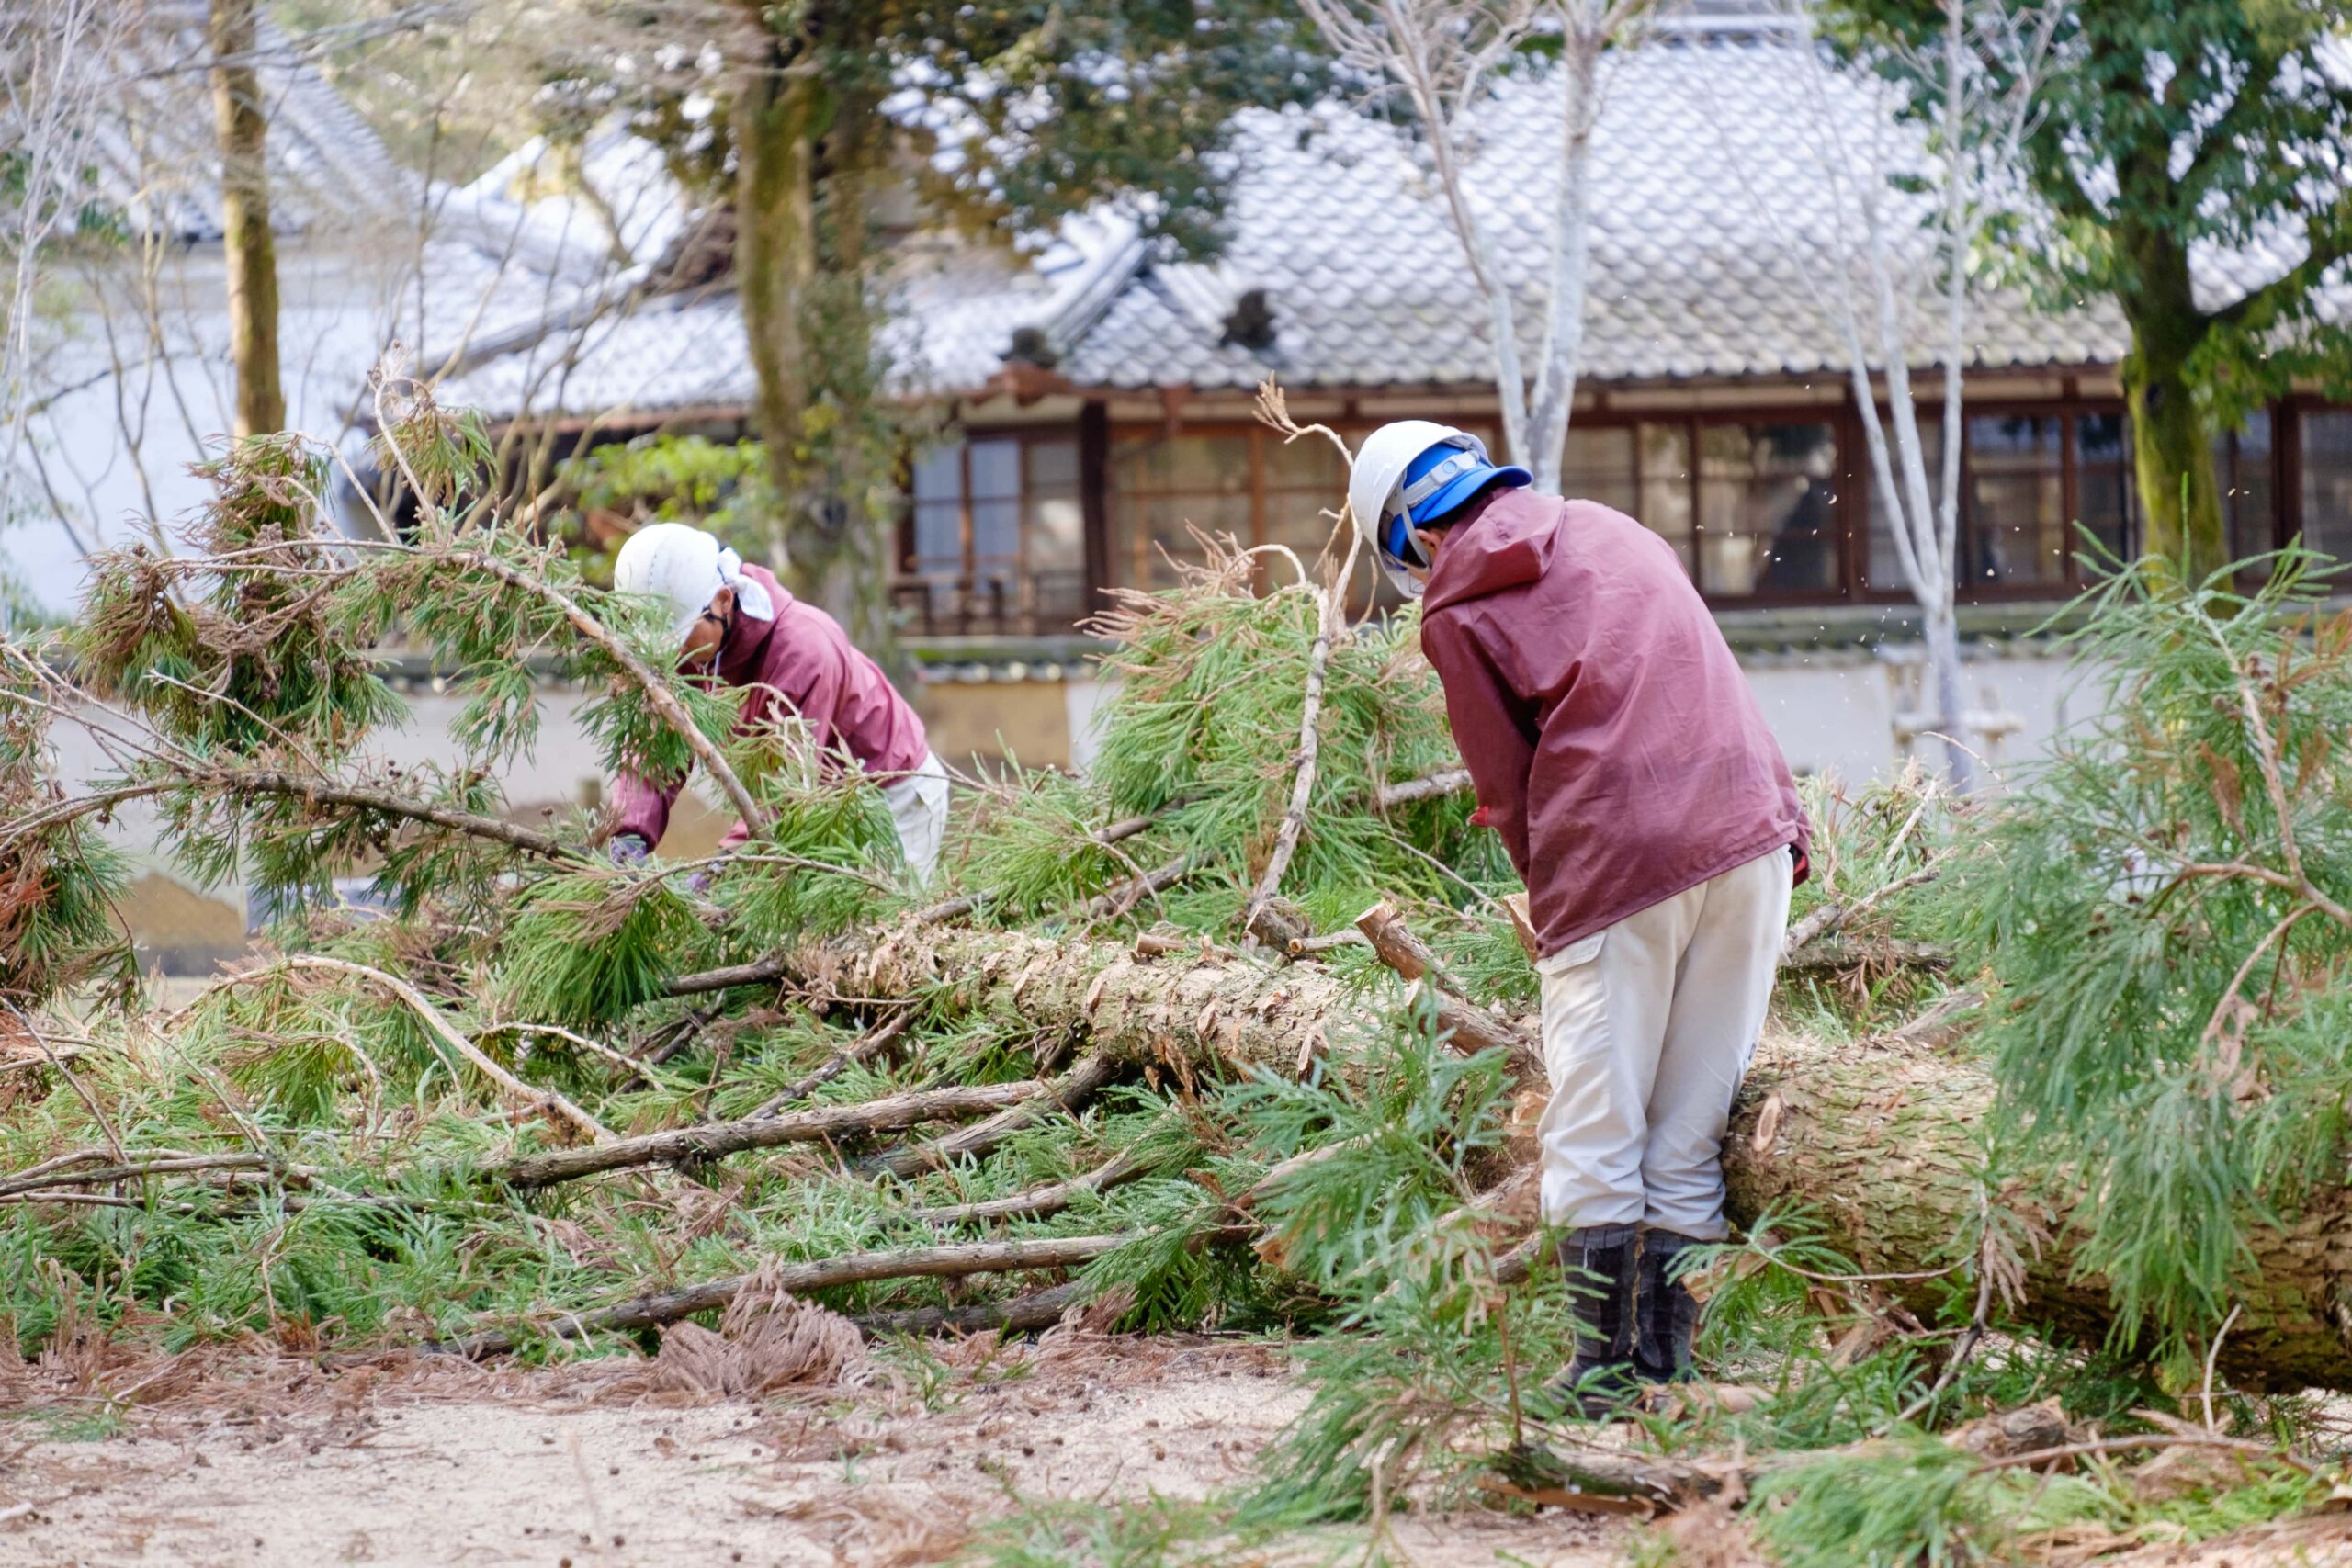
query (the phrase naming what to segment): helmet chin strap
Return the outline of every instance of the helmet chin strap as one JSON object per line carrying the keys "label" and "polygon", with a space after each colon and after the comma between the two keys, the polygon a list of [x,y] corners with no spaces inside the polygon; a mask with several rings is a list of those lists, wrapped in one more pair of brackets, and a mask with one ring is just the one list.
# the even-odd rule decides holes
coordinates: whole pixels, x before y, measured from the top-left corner
{"label": "helmet chin strap", "polygon": [[1430,563],[1416,536],[1409,511],[1401,511],[1392,515],[1391,526],[1396,529],[1396,547],[1388,551],[1392,557],[1407,566],[1427,568]]}

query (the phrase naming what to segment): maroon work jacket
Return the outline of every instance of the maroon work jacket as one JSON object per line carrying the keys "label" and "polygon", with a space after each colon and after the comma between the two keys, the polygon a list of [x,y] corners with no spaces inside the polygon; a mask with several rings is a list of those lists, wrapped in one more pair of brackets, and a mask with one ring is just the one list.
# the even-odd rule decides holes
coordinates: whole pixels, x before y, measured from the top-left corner
{"label": "maroon work jacket", "polygon": [[[775,614],[765,621],[739,611],[718,653],[718,678],[729,687],[752,687],[739,715],[739,728],[749,728],[790,711],[804,719],[820,751],[845,751],[867,772],[889,782],[919,770],[929,752],[922,721],[872,660],[853,645],[839,624],[824,611],[797,600],[762,566],[745,566],[744,573],[768,591]],[[659,783],[628,773],[616,781],[613,794],[613,835],[633,834],[658,847],[684,778]],[[747,826],[738,820],[722,840],[730,846],[747,838]]]}
{"label": "maroon work jacket", "polygon": [[1498,829],[1527,887],[1540,952],[1545,954],[1776,849],[1808,849],[1810,829],[1784,759],[1727,644],[1669,545],[1629,517],[1594,502],[1558,500],[1520,489],[1492,491],[1443,543],[1424,598],[1421,647],[1443,682],[1450,721],[1480,803],[1480,819]]}

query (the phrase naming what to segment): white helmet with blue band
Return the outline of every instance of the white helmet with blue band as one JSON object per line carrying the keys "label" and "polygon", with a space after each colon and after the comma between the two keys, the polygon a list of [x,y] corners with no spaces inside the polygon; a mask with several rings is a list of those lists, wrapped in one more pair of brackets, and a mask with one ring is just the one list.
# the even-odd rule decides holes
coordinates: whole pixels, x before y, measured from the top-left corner
{"label": "white helmet with blue band", "polygon": [[1402,595],[1417,597],[1422,589],[1406,567],[1425,565],[1412,529],[1449,513],[1491,482],[1528,485],[1532,478],[1522,467],[1495,465],[1476,434],[1427,421],[1402,421],[1385,425],[1367,437],[1356,456],[1350,486],[1351,511],[1377,566]]}

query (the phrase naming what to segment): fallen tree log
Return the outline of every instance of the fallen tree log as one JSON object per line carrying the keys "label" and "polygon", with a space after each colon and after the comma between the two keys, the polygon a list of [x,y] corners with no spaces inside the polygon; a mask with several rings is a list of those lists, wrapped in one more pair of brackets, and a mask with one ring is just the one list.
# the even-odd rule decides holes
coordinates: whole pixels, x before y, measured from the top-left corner
{"label": "fallen tree log", "polygon": [[865,942],[801,948],[775,974],[823,993],[886,999],[947,992],[964,1016],[1040,1036],[1064,1032],[1080,1038],[1095,1058],[1186,1076],[1206,1069],[1240,1074],[1256,1066],[1294,1075],[1326,1046],[1329,1027],[1378,1004],[1345,994],[1340,979],[1315,965],[1275,965],[1218,950],[1139,955],[1127,942],[952,928],[900,926]]}
{"label": "fallen tree log", "polygon": [[[1724,1153],[1733,1218],[1744,1224],[1774,1206],[1803,1205],[1826,1225],[1830,1241],[1868,1272],[1908,1272],[1949,1262],[1953,1237],[1974,1233],[1980,1208],[1981,1142],[1996,1090],[1984,1068],[1946,1047],[1939,1031],[1838,1045],[1781,1035],[1767,1043],[1741,1096]],[[1380,1002],[1349,994],[1317,964],[1273,966],[1220,954],[1138,957],[1123,942],[1074,942],[1024,933],[901,928],[861,947],[806,950],[794,957],[798,979],[845,995],[899,997],[948,987],[963,1008],[1012,1027],[1077,1032],[1098,1056],[1174,1072],[1271,1070],[1294,1075],[1328,1045],[1342,1019]],[[2290,1224],[2256,1233],[2240,1319],[2222,1346],[2219,1370],[2240,1388],[2352,1387],[2352,1200],[2332,1191],[2315,1196]],[[2020,1319],[2088,1346],[2103,1342],[2115,1319],[2105,1281],[2076,1276],[2077,1242],[2069,1230],[2075,1197],[2055,1176],[1997,1198],[2048,1236],[2029,1264]],[[1902,1282],[1894,1289],[1916,1312],[1937,1304],[1934,1282]],[[1522,1089],[1541,1084],[1518,1051]]]}
{"label": "fallen tree log", "polygon": [[[1983,1066],[1928,1039],[1897,1035],[1840,1045],[1789,1035],[1769,1037],[1742,1091],[1724,1151],[1733,1219],[1746,1225],[1771,1208],[1801,1205],[1826,1226],[1830,1241],[1866,1272],[1910,1272],[1950,1261],[1954,1237],[1973,1234],[1982,1201],[1983,1134],[1992,1114],[1996,1086]],[[2243,1310],[2220,1348],[2218,1369],[2238,1388],[2268,1392],[2352,1387],[2352,1194],[2339,1188],[2313,1193],[2293,1221],[2251,1234],[2252,1260],[2236,1298]],[[2045,1238],[2029,1256],[2020,1319],[2088,1347],[2104,1341],[2115,1320],[2106,1282],[2077,1274],[2077,1239],[2070,1230],[2076,1198],[2062,1173],[2045,1173],[1995,1194],[1994,1201],[2030,1223]],[[1887,1288],[1918,1312],[1936,1303],[1934,1281],[1894,1281]]]}

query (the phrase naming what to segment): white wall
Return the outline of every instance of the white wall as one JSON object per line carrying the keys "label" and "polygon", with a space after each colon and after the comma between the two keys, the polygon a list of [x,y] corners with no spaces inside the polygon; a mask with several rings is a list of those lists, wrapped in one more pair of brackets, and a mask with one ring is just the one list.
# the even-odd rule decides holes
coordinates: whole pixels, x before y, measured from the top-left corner
{"label": "white wall", "polygon": [[[145,536],[151,518],[168,526],[194,513],[208,494],[190,467],[214,457],[232,423],[233,387],[221,246],[213,242],[159,252],[148,265],[135,251],[74,272],[61,267],[54,284],[62,302],[40,321],[41,345],[29,377],[37,411],[28,420],[11,516],[0,517],[0,571],[51,616],[69,615],[84,591],[83,550],[123,546]],[[389,224],[382,232],[278,237],[280,368],[290,428],[334,444],[344,440],[370,368],[396,335],[413,343],[423,304],[413,290],[419,243],[416,232]]]}
{"label": "white wall", "polygon": [[[1899,646],[1883,654],[1856,649],[1751,656],[1744,661],[1761,705],[1793,769],[1803,773],[1833,773],[1851,784],[1887,774],[1903,765],[1893,722],[1913,674],[1914,648]],[[2096,696],[2079,666],[2028,645],[2015,650],[1969,649],[1966,692],[1980,709],[2006,714],[2018,725],[2014,733],[1983,745],[1995,779],[2041,751],[2053,735],[2088,712]],[[604,782],[595,750],[577,719],[583,695],[558,689],[543,694],[540,740],[506,773],[505,795],[517,807],[571,807],[601,791]],[[410,694],[411,716],[405,727],[380,731],[371,750],[403,766],[456,758],[449,729],[460,705],[453,695],[424,690]],[[1110,687],[1101,681],[1065,682],[1075,763],[1082,768],[1095,747],[1095,719]],[[58,728],[61,774],[72,784],[94,779],[106,772],[106,758],[78,728]],[[153,815],[137,806],[124,808],[109,836],[144,865],[164,869],[153,849]],[[724,807],[696,779],[697,794],[716,810]],[[225,888],[215,895],[242,908],[242,894]],[[1922,753],[1932,763],[1938,744],[1922,742]]]}
{"label": "white wall", "polygon": [[[1880,651],[1860,649],[1746,655],[1741,660],[1760,705],[1792,769],[1801,774],[1828,773],[1856,784],[1899,771],[1907,750],[1896,739],[1896,714],[1916,711],[1918,644],[1897,644]],[[2041,645],[2021,644],[2012,649],[1966,648],[1964,692],[1974,714],[1998,716],[2016,727],[2004,735],[1972,734],[1970,743],[1987,761],[1992,782],[2046,747],[2051,738],[2084,715],[2097,698],[2079,667]],[[1100,743],[1095,722],[1110,682],[1075,680],[1067,689],[1074,766],[1083,769]],[[1908,748],[1933,764],[1941,751],[1940,742],[1924,741]]]}

